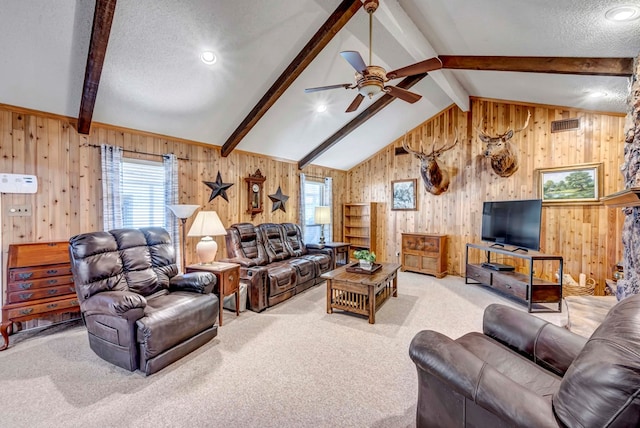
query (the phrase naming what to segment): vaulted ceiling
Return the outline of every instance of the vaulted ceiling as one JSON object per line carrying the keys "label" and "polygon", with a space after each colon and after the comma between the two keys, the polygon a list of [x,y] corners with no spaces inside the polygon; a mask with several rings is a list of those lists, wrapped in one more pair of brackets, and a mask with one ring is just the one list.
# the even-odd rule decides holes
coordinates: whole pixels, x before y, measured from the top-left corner
{"label": "vaulted ceiling", "polygon": [[[253,152],[304,164],[311,163],[339,169],[351,168],[409,130],[453,103],[466,111],[471,96],[558,105],[609,112],[624,112],[629,78],[617,76],[442,69],[404,83],[423,98],[413,105],[397,99],[366,99],[356,112],[344,113],[357,91],[340,89],[305,94],[304,88],[353,82],[354,70],[338,53],[355,49],[368,63],[369,49],[368,15],[362,8],[340,23],[326,21],[344,3],[340,0],[217,1],[129,0],[98,0],[98,5],[116,4],[108,38],[91,42],[95,1],[49,0],[0,0],[0,103],[74,117],[87,117],[91,120],[221,146],[238,136],[231,149]],[[616,23],[605,18],[606,11],[621,4],[640,7],[640,0],[510,0],[382,0],[373,18],[373,64],[392,70],[435,56],[459,56],[607,57],[634,58],[640,53],[640,19]],[[107,47],[103,58],[92,56],[102,68],[97,80],[84,79],[89,49],[100,48],[101,41]],[[321,27],[329,28],[326,46],[311,61],[309,44]],[[217,63],[208,66],[199,59],[202,50],[212,50],[217,56]],[[293,80],[282,74],[289,67],[300,75]],[[266,97],[269,102],[257,116],[252,114]],[[310,63],[301,67],[293,61],[302,56]],[[327,105],[326,112],[315,111],[319,104]]]}

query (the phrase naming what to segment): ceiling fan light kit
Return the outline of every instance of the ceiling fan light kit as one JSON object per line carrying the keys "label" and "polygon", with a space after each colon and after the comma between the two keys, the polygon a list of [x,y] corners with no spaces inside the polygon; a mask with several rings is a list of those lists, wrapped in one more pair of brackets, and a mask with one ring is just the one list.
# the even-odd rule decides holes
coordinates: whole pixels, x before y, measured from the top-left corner
{"label": "ceiling fan light kit", "polygon": [[384,68],[372,64],[372,28],[373,14],[379,6],[379,0],[366,0],[362,6],[369,15],[369,65],[366,65],[359,52],[353,51],[344,51],[339,53],[356,71],[354,84],[340,84],[304,89],[307,93],[339,88],[350,89],[357,89],[358,93],[345,112],[352,112],[358,109],[365,97],[372,98],[383,92],[393,97],[397,97],[408,103],[414,103],[421,99],[420,95],[395,86],[385,86],[386,82],[393,79],[417,75],[442,68],[442,64],[438,58],[433,58],[410,65],[387,73]]}

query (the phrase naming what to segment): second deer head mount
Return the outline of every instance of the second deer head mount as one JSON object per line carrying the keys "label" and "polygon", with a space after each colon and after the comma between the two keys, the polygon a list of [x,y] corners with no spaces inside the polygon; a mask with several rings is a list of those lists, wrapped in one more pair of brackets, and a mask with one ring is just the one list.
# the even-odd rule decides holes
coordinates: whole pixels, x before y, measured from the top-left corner
{"label": "second deer head mount", "polygon": [[532,113],[528,110],[528,115],[523,127],[514,131],[510,127],[506,132],[491,137],[482,130],[483,119],[480,124],[476,129],[479,135],[480,140],[486,144],[486,148],[482,151],[484,156],[491,159],[491,166],[495,173],[501,177],[508,177],[512,175],[517,171],[519,166],[516,147],[509,142],[515,134],[523,130],[527,127]]}
{"label": "second deer head mount", "polygon": [[457,130],[455,138],[452,144],[447,145],[447,141],[438,149],[436,149],[436,139],[433,140],[431,153],[425,153],[422,141],[420,141],[420,151],[412,149],[407,142],[407,135],[405,135],[402,146],[409,153],[420,159],[421,164],[420,171],[426,191],[434,195],[440,195],[448,190],[450,179],[448,171],[441,168],[437,161],[439,156],[445,152],[452,149],[458,142]]}

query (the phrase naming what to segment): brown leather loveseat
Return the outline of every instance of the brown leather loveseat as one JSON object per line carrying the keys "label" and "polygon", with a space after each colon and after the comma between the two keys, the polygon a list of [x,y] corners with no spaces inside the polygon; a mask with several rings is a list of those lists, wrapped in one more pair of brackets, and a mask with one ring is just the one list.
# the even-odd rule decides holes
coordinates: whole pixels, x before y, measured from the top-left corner
{"label": "brown leather loveseat", "polygon": [[237,263],[241,265],[240,280],[248,285],[249,308],[257,312],[281,302],[306,289],[323,281],[319,276],[333,268],[333,250],[315,245],[305,245],[299,225],[291,223],[276,224],[272,223],[265,223],[255,226],[250,223],[232,224],[227,230],[226,245],[228,257],[222,261]]}
{"label": "brown leather loveseat", "polygon": [[434,331],[420,331],[411,342],[409,353],[417,367],[418,383],[417,427],[598,427],[640,427],[640,294],[621,301],[613,307],[589,339],[579,336],[524,312],[501,305],[490,305],[484,312],[483,333],[468,333],[455,341]]}
{"label": "brown leather loveseat", "polygon": [[102,358],[116,365],[131,371],[139,369],[147,375],[152,374],[206,343],[217,335],[218,299],[212,292],[217,278],[210,273],[201,272],[178,275],[174,249],[165,229],[152,227],[139,229],[122,229],[76,235],[70,239],[69,250],[74,281],[83,319],[89,334],[89,343],[92,350]]}

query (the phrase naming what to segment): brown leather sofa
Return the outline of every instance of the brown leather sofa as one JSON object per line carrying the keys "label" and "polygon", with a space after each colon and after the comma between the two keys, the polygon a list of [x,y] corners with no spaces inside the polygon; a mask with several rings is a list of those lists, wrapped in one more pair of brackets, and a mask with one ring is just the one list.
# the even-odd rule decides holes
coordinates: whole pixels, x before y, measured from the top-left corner
{"label": "brown leather sofa", "polygon": [[502,305],[490,305],[484,312],[483,333],[470,333],[454,340],[433,331],[420,331],[411,342],[409,354],[417,366],[418,383],[417,427],[636,427],[640,426],[640,294],[623,300],[613,307],[589,340],[528,314]]}
{"label": "brown leather sofa", "polygon": [[143,228],[139,229],[122,229],[76,235],[69,240],[69,248],[73,277],[83,319],[88,331],[90,348],[100,357],[116,365],[131,371],[138,369],[149,375],[163,368],[206,343],[217,335],[217,322],[219,309],[218,299],[212,292],[216,282],[214,274],[201,272],[178,275],[174,250],[168,233],[163,228]]}
{"label": "brown leather sofa", "polygon": [[248,287],[249,308],[257,312],[281,302],[306,289],[323,281],[319,276],[333,268],[333,250],[315,245],[304,245],[299,225],[291,223],[276,224],[272,223],[265,223],[255,226],[250,223],[232,224],[227,230],[226,245],[228,258],[221,260],[241,264],[240,281],[246,283]]}

